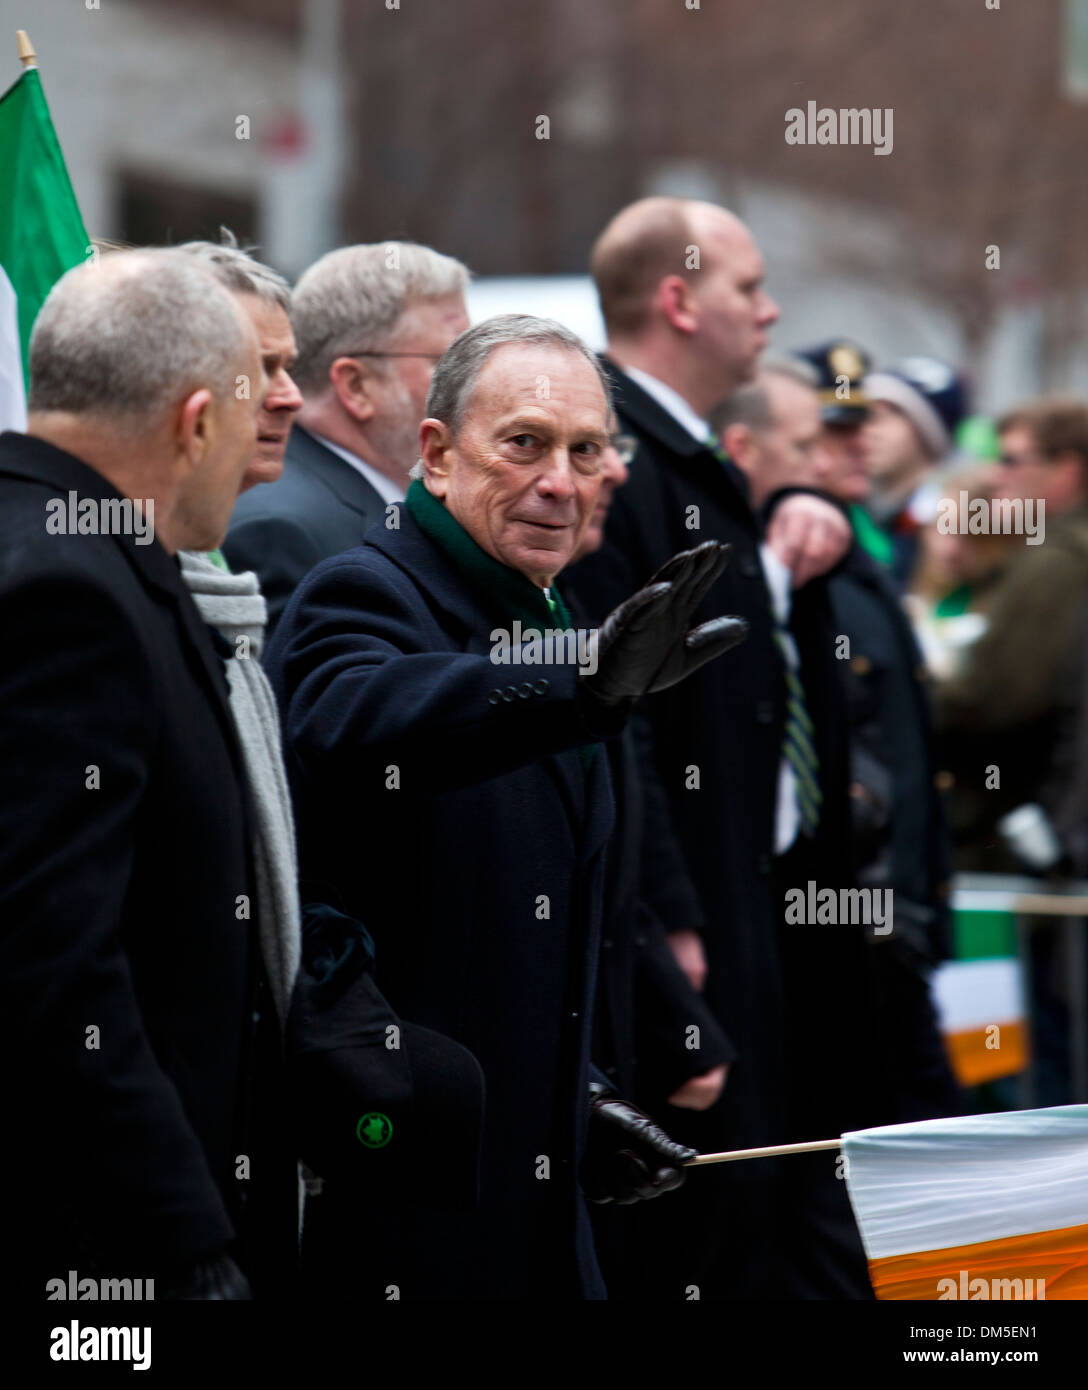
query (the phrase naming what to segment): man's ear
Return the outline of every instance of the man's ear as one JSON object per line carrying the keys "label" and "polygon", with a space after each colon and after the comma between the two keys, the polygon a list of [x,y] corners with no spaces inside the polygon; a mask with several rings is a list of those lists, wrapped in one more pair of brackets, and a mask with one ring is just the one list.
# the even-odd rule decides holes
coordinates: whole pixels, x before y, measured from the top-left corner
{"label": "man's ear", "polygon": [[666,320],[673,329],[685,334],[693,333],[698,326],[698,318],[692,298],[690,283],[681,275],[671,275],[665,277],[659,282],[652,301],[654,307]]}
{"label": "man's ear", "polygon": [[453,442],[452,434],[445,423],[434,418],[426,418],[419,425],[420,457],[423,464],[426,486],[433,495],[440,498],[444,497],[447,491],[451,461],[449,457]]}
{"label": "man's ear", "polygon": [[372,389],[374,378],[355,358],[341,357],[334,360],[328,372],[330,385],[343,410],[357,423],[365,423],[374,417],[376,407]]}
{"label": "man's ear", "polygon": [[750,470],[752,463],[752,453],[751,449],[752,437],[751,430],[744,424],[737,422],[728,426],[722,436],[722,446],[736,465],[746,472]]}
{"label": "man's ear", "polygon": [[207,388],[200,388],[184,399],[176,409],[173,418],[173,431],[175,451],[179,456],[185,459],[190,472],[198,469],[206,458],[213,442],[214,428],[214,399],[212,391]]}

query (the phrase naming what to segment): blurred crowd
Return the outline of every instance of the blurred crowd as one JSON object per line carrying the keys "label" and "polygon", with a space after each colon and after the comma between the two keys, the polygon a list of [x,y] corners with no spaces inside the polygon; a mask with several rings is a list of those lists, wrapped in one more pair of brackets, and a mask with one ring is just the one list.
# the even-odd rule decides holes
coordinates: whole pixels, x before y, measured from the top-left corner
{"label": "blurred crowd", "polygon": [[[701,1154],[831,1139],[850,1129],[962,1113],[973,1104],[954,1079],[933,1000],[932,973],[952,952],[949,880],[954,869],[1072,877],[1088,872],[1088,686],[1083,662],[1088,574],[1088,405],[1060,399],[1014,403],[994,424],[974,414],[966,374],[923,353],[890,363],[836,334],[793,355],[771,351],[777,312],[758,245],[739,219],[710,204],[655,197],[624,207],[600,233],[590,262],[609,339],[600,359],[560,324],[514,312],[468,326],[465,266],[438,250],[399,241],[331,250],[291,285],[231,239],[108,254],[57,283],[33,331],[28,432],[0,437],[0,598],[9,655],[0,678],[0,889],[12,1136],[5,1160],[21,1190],[8,1277],[28,1297],[53,1275],[155,1277],[158,1298],[872,1298],[839,1156],[827,1150],[687,1167]],[[155,525],[153,545],[119,523],[125,498]]]}

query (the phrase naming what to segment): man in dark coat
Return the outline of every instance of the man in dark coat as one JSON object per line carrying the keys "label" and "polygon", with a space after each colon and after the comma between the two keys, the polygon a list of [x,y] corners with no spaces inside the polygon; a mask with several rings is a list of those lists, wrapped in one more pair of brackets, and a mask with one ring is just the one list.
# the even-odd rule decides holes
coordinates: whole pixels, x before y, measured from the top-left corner
{"label": "man in dark coat", "polygon": [[429,1213],[425,1185],[408,1205],[361,1195],[371,1295],[501,1298],[603,1296],[583,1197],[629,1200],[675,1185],[687,1154],[591,1078],[590,1055],[603,854],[614,819],[606,760],[596,740],[619,732],[635,694],[682,676],[738,639],[740,628],[725,618],[685,637],[688,616],[723,561],[716,546],[678,558],[655,586],[634,596],[577,658],[521,633],[571,627],[553,579],[572,553],[596,501],[607,420],[605,393],[595,360],[570,332],[546,321],[510,316],[482,323],[459,338],[437,368],[420,433],[423,478],[414,482],[393,528],[375,528],[363,546],[319,567],[299,589],[273,642],[268,665],[283,706],[289,771],[295,783],[303,877],[332,885],[344,910],[364,921],[375,942],[377,982],[402,1017],[458,1040],[479,1058],[487,1086],[479,1208],[473,1213]]}
{"label": "man in dark coat", "polygon": [[[891,894],[890,920],[874,930],[870,944],[881,1031],[873,1043],[885,1057],[882,1122],[897,1123],[959,1113],[965,1100],[955,1083],[930,994],[931,972],[950,950],[947,886],[951,850],[936,781],[937,772],[922,658],[891,581],[857,540],[829,580],[836,632],[836,651],[844,681],[850,725],[850,797],[859,885],[872,891]],[[767,366],[756,381],[725,404],[719,417],[724,446],[747,477],[754,502],[759,506],[778,489],[798,485],[818,485],[858,515],[869,488],[867,474],[856,467],[857,447],[841,448],[845,435],[863,428],[869,405],[835,397],[833,386],[848,347],[833,344],[827,352]],[[829,415],[837,438],[828,446]]]}
{"label": "man in dark coat", "polygon": [[[459,261],[408,242],[342,247],[325,255],[302,275],[294,292],[290,313],[299,351],[293,374],[303,393],[303,406],[288,439],[282,479],[270,486],[250,490],[238,500],[223,552],[234,571],[255,570],[268,606],[268,630],[271,635],[301,577],[323,559],[360,544],[371,525],[385,517],[387,507],[402,500],[416,452],[416,435],[435,362],[468,322],[463,295],[469,274]],[[282,424],[274,426],[274,441],[282,445]]]}
{"label": "man in dark coat", "polygon": [[[276,1022],[250,920],[253,884],[242,765],[222,662],[178,572],[177,551],[218,545],[256,442],[255,413],[264,395],[258,339],[250,321],[205,269],[178,253],[140,251],[72,271],[54,289],[38,317],[32,344],[28,433],[0,439],[0,613],[9,648],[0,673],[0,935],[6,1119],[5,1180],[12,1197],[5,1271],[20,1293],[41,1299],[46,1277],[154,1278],[154,1298],[241,1298],[262,1274],[234,1239],[266,1221],[247,1190],[270,1161],[254,1130],[254,1095],[268,1095],[263,1060],[275,1061]],[[290,1259],[295,1215],[279,1231],[281,1256]],[[237,401],[232,384],[242,374],[257,386],[250,399]],[[292,1163],[285,1174],[289,1199],[296,1183]]]}
{"label": "man in dark coat", "polygon": [[[706,416],[718,400],[751,378],[778,310],[762,289],[763,262],[747,230],[731,215],[709,205],[655,197],[621,211],[597,241],[592,264],[610,340],[606,365],[621,426],[640,439],[630,482],[615,499],[602,549],[571,572],[570,584],[596,618],[687,540],[708,536],[731,543],[730,563],[706,599],[706,612],[735,611],[749,623],[749,637],[735,662],[708,667],[697,678],[644,703],[655,768],[669,797],[672,831],[700,898],[703,931],[672,932],[674,948],[706,995],[737,1054],[721,1101],[703,1115],[669,1114],[666,1125],[704,1151],[834,1136],[868,1118],[863,1100],[871,1082],[859,1041],[865,991],[864,942],[848,929],[803,932],[783,925],[782,889],[812,880],[833,887],[851,882],[846,791],[846,739],[834,665],[834,644],[825,584],[807,582],[842,557],[850,536],[844,517],[829,502],[800,494],[772,500],[767,528],[751,508],[742,474],[713,445]],[[636,1213],[644,1227],[656,1226],[661,1277],[649,1274],[662,1296],[684,1298],[692,1284],[705,1296],[866,1296],[865,1266],[834,1165],[794,1157],[724,1165],[680,1193],[668,1224],[656,1212]],[[799,663],[819,772],[819,813],[802,817],[800,779],[785,750],[788,715],[785,645]],[[793,599],[787,622],[773,609],[764,566],[786,576],[782,601]]]}

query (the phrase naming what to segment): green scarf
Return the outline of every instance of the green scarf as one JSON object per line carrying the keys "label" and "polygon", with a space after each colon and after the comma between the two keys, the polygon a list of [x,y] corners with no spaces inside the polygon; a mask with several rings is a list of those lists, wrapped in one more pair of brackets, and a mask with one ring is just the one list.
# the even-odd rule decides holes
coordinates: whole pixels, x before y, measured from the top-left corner
{"label": "green scarf", "polygon": [[572,618],[558,590],[553,586],[549,591],[550,598],[524,575],[496,560],[479,547],[439,499],[428,491],[421,480],[416,479],[409,486],[404,505],[420,527],[455,565],[458,570],[490,605],[500,603],[512,618],[518,618],[524,626],[557,626],[565,630],[574,627]]}
{"label": "green scarf", "polygon": [[[490,608],[500,603],[512,619],[518,618],[524,626],[569,630],[574,627],[573,618],[554,584],[547,594],[522,574],[498,561],[481,549],[441,502],[428,491],[420,479],[415,479],[409,486],[404,505],[422,530],[453,563],[458,571]],[[597,750],[595,742],[578,748],[583,767],[587,770]]]}
{"label": "green scarf", "polygon": [[874,560],[883,565],[889,566],[893,563],[895,554],[893,542],[887,533],[875,523],[861,507],[852,503],[849,507],[850,518],[855,537],[858,543]]}

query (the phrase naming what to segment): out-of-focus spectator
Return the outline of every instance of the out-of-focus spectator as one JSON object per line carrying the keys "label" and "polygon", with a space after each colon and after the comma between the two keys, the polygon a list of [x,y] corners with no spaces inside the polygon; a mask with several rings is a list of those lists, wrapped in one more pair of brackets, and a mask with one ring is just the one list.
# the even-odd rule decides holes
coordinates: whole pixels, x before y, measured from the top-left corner
{"label": "out-of-focus spectator", "polygon": [[[939,530],[934,520],[920,532],[917,561],[904,602],[932,676],[942,682],[960,672],[969,647],[985,630],[988,610],[1010,553],[1010,539],[1006,536]],[[959,499],[960,492],[965,492],[969,506],[978,498],[990,502],[999,471],[987,465],[972,465],[942,474],[940,497]]]}
{"label": "out-of-focus spectator", "polygon": [[[994,487],[994,501],[1019,505],[1024,534],[1015,536],[1010,562],[990,595],[988,626],[969,648],[958,673],[940,687],[937,700],[938,720],[949,751],[965,769],[963,797],[971,802],[971,823],[959,830],[970,841],[972,862],[962,866],[995,870],[1025,867],[1022,851],[1004,844],[997,824],[1008,812],[1039,804],[1047,816],[1055,810],[1076,774],[1075,765],[1055,766],[1055,754],[1078,716],[1081,669],[1077,638],[1088,595],[1088,407],[1078,401],[1053,399],[1029,403],[1010,412],[1000,421],[1001,473]],[[1018,513],[993,506],[989,511],[990,520],[1004,525]]]}
{"label": "out-of-focus spectator", "polygon": [[860,438],[873,488],[867,504],[870,514],[887,535],[892,551],[890,566],[893,580],[901,592],[914,566],[919,532],[934,515],[935,472],[955,447],[955,431],[968,413],[966,380],[949,365],[931,357],[915,356],[887,369],[868,373],[862,386],[871,408]]}
{"label": "out-of-focus spectator", "polygon": [[301,276],[293,294],[291,318],[299,350],[294,375],[305,399],[287,444],[282,478],[272,486],[249,491],[238,500],[223,551],[233,570],[256,570],[268,607],[270,636],[299,580],[319,561],[361,543],[368,528],[385,515],[387,506],[403,499],[418,451],[417,429],[436,362],[455,337],[469,325],[463,296],[469,273],[461,263],[431,249],[409,243],[389,242],[340,248],[322,257]]}

